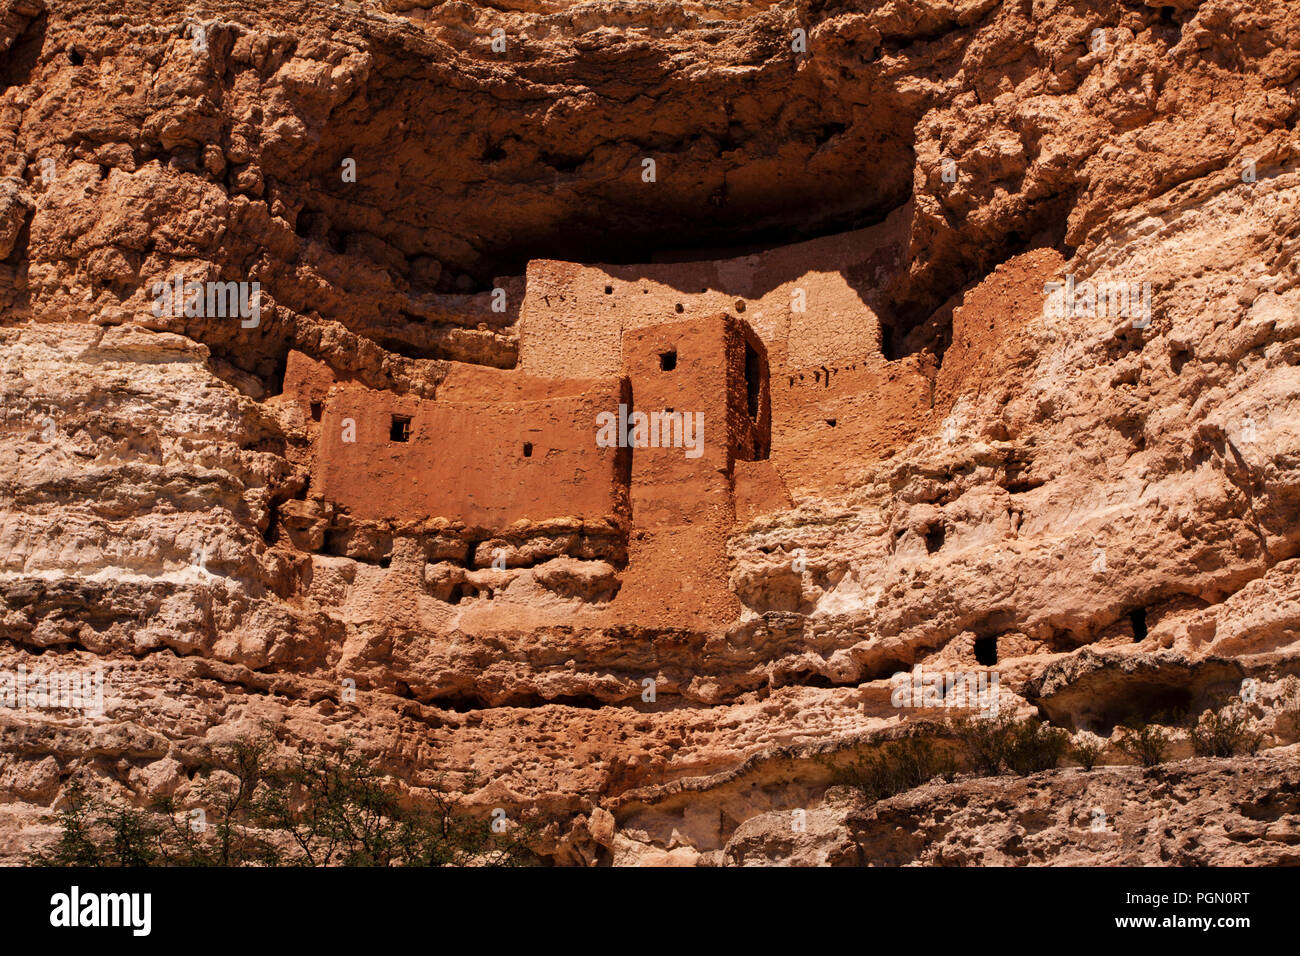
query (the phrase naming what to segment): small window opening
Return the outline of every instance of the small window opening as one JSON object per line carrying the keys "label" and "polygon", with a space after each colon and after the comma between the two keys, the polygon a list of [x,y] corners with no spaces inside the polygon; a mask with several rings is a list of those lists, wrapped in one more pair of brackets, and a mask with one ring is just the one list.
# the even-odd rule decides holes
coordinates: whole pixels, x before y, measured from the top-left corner
{"label": "small window opening", "polygon": [[676,368],[677,360],[677,354],[675,349],[660,353],[659,358],[660,367],[662,371],[671,371]]}
{"label": "small window opening", "polygon": [[1128,614],[1133,630],[1135,643],[1143,641],[1148,635],[1148,629],[1145,609],[1137,609]]}
{"label": "small window opening", "polygon": [[68,49],[68,60],[74,65],[79,66],[84,63],[84,56],[74,48]]}
{"label": "small window opening", "polygon": [[390,440],[396,442],[408,442],[410,435],[410,425],[412,419],[408,416],[393,415],[390,428]]}
{"label": "small window opening", "polygon": [[682,303],[676,303],[675,307],[675,311],[680,314],[684,312],[684,307]]}
{"label": "small window opening", "polygon": [[312,420],[316,421],[320,421],[322,417],[323,406],[321,402],[310,402],[310,412]]}
{"label": "small window opening", "polygon": [[825,419],[825,423],[830,427],[836,427],[837,423],[837,419],[833,418]]}
{"label": "small window opening", "polygon": [[983,666],[990,666],[997,663],[997,636],[977,637],[974,643],[974,652],[977,663]]}
{"label": "small window opening", "polygon": [[529,442],[525,442],[523,445],[523,453],[524,457],[531,457],[533,452],[533,444]]}
{"label": "small window opening", "polygon": [[613,290],[612,285],[606,285],[604,289],[605,294],[612,294]]}

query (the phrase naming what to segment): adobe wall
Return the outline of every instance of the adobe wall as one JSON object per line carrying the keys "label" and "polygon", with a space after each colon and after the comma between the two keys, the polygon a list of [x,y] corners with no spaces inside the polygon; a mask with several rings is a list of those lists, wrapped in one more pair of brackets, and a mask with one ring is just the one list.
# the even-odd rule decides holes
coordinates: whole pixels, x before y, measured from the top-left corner
{"label": "adobe wall", "polygon": [[[372,520],[439,517],[489,531],[499,530],[518,520],[540,521],[558,517],[597,519],[625,511],[626,477],[619,465],[619,449],[595,447],[594,423],[599,412],[616,408],[623,394],[620,380],[568,382],[565,394],[530,399],[527,383],[519,383],[512,395],[507,387],[497,401],[427,400],[345,384],[334,386],[324,406],[313,489],[357,518]],[[409,416],[409,441],[393,441],[390,432],[393,415]],[[355,442],[344,441],[345,419],[355,425]]]}
{"label": "adobe wall", "polygon": [[726,371],[725,391],[728,398],[728,433],[731,437],[731,462],[760,460],[769,458],[771,443],[771,428],[770,361],[765,344],[747,323],[724,316]]}
{"label": "adobe wall", "polygon": [[304,418],[311,417],[312,405],[322,405],[337,378],[330,366],[295,350],[290,350],[287,355],[283,386],[283,396],[299,405]]}
{"label": "adobe wall", "polygon": [[[728,387],[736,344],[735,323],[720,315],[693,322],[668,323],[630,331],[624,337],[623,355],[635,410],[644,413],[669,411],[699,415],[703,427],[701,457],[690,458],[682,447],[632,449],[632,509],[637,528],[701,522],[728,527],[732,520],[730,473],[737,431]],[[674,355],[674,368],[663,370],[661,356]]]}
{"label": "adobe wall", "polygon": [[[768,250],[761,254],[722,260],[634,265],[588,265],[539,259],[529,263],[520,313],[520,368],[533,375],[555,377],[616,375],[622,366],[621,347],[624,332],[676,320],[691,320],[725,311],[744,319],[764,342],[775,365],[797,368],[825,363],[838,364],[874,357],[882,362],[878,316],[873,307],[874,293],[903,261],[910,210],[904,207],[878,226]],[[801,304],[792,294],[798,289],[804,292]]]}
{"label": "adobe wall", "polygon": [[771,460],[791,494],[810,493],[849,482],[865,463],[884,458],[932,424],[932,364],[919,356],[910,356],[892,363],[861,362],[774,373],[772,385],[773,422]]}
{"label": "adobe wall", "polygon": [[[741,318],[763,348],[772,379],[762,427],[771,431],[770,466],[746,470],[745,492],[764,490],[744,508],[747,513],[764,501],[784,501],[786,493],[816,493],[844,484],[863,463],[885,456],[931,423],[932,367],[918,356],[889,363],[883,355],[876,294],[903,265],[910,210],[905,207],[877,226],[732,259],[628,266],[588,265],[541,260],[530,262],[520,317],[520,369],[539,377],[616,375],[630,367],[625,350],[641,330],[679,322],[698,323],[719,312]],[[743,401],[744,393],[733,374],[725,391]],[[732,413],[733,426],[743,428],[748,416]],[[793,291],[802,290],[804,311],[797,310]]]}
{"label": "adobe wall", "polygon": [[[629,545],[629,571],[611,612],[623,620],[646,619],[692,625],[732,621],[740,609],[728,585],[725,543],[735,521],[731,472],[737,457],[747,456],[755,441],[756,424],[743,414],[745,398],[743,381],[745,331],[743,324],[722,314],[691,321],[677,321],[629,330],[623,337],[622,356],[635,410],[644,412],[661,411],[700,413],[704,425],[701,457],[688,458],[681,447],[633,448],[631,474],[633,532]],[[662,368],[661,355],[673,353],[676,362],[671,369]]]}

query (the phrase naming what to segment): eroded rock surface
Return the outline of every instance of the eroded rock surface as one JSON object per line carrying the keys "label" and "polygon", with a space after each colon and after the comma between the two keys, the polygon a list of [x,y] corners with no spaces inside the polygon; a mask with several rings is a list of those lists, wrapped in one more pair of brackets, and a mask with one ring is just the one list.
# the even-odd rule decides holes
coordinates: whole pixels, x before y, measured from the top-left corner
{"label": "eroded rock surface", "polygon": [[[557,863],[1294,863],[1293,674],[1300,670],[1300,3],[1268,1],[807,3],[209,4],[201,16],[170,2],[0,1],[0,671],[106,670],[105,713],[0,708],[0,857],[11,862],[49,836],[69,780],[135,803],[193,792],[215,746],[249,732],[332,747],[348,737],[417,800],[433,786],[468,788],[471,804],[545,822],[541,855]],[[891,675],[918,667],[930,672],[998,673],[1000,707],[1112,740],[1100,769],[936,783],[867,808],[834,791],[825,759],[907,732],[920,713],[891,701]],[[1119,723],[1214,706],[1246,683],[1264,748],[1258,756],[1195,760],[1183,737],[1170,765],[1143,773],[1112,746]],[[593,411],[628,407],[704,415],[703,448],[601,448]],[[184,282],[259,284],[257,316],[193,314],[156,307],[178,276]],[[1060,311],[1046,290],[1067,282],[1149,290],[1148,308]],[[1109,834],[1079,822],[1092,799],[1117,809]],[[1170,798],[1138,811],[1153,780]],[[806,832],[780,823],[804,809]]]}

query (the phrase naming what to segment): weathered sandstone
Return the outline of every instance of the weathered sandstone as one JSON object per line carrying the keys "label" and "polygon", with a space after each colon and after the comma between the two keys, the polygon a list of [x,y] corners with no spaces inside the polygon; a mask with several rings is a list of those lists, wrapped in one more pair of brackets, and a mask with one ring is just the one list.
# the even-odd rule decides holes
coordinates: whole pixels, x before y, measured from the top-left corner
{"label": "weathered sandstone", "polygon": [[[348,737],[417,802],[435,786],[463,790],[472,806],[542,823],[541,856],[558,864],[1294,864],[1300,581],[1300,1],[924,0],[913,3],[310,3],[0,0],[0,672],[106,669],[105,713],[0,708],[0,859],[11,863],[54,833],[53,815],[74,776],[133,804],[195,791],[215,746],[249,733],[330,747]],[[997,671],[1001,707],[1109,741],[1101,768],[931,783],[872,806],[833,786],[827,762],[904,734],[935,714],[893,706],[890,676],[917,666],[939,672]],[[1255,757],[1195,758],[1183,733],[1168,764],[1144,771],[1113,746],[1121,722],[1214,706],[1249,681],[1263,749]],[[703,416],[702,448],[599,446],[598,414],[627,409]],[[155,308],[175,278],[261,285],[257,320]],[[1150,314],[1057,314],[1044,290],[1065,281],[1150,284]],[[1104,834],[1089,829],[1094,805],[1113,819]]]}

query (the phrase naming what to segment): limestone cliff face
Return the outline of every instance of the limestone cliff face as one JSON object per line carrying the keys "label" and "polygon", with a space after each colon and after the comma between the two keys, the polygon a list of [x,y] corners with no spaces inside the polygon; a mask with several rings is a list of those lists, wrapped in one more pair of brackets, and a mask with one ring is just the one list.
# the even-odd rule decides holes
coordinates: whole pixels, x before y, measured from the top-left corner
{"label": "limestone cliff face", "polygon": [[[51,816],[73,776],[136,803],[193,790],[213,745],[268,727],[282,745],[351,739],[418,800],[433,786],[467,787],[473,804],[545,822],[540,853],[558,863],[1293,863],[1295,801],[1267,819],[1241,808],[1296,774],[1300,578],[1300,3],[1271,0],[767,3],[259,4],[0,0],[0,672],[106,669],[105,713],[0,708],[0,858],[11,861],[53,832]],[[1247,685],[1262,754],[1140,770],[1110,745],[1101,769],[937,783],[868,807],[831,788],[827,760],[906,733],[923,713],[894,705],[892,674],[997,671],[1000,707],[1115,742],[1121,721],[1208,707]],[[704,415],[703,448],[599,449],[593,411],[618,406]],[[158,307],[176,277],[185,282],[258,284],[256,315]],[[1091,833],[1091,806],[1132,820],[1153,781],[1169,799],[1167,826],[1234,830],[1193,845],[1142,824]],[[964,805],[963,837],[935,824]],[[1172,760],[1192,756],[1181,731]]]}

